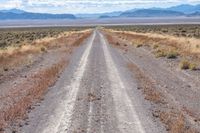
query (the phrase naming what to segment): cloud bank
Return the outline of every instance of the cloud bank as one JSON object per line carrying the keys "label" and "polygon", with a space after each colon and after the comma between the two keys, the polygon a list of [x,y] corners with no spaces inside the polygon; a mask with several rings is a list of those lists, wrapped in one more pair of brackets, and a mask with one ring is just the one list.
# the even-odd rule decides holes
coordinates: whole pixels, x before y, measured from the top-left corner
{"label": "cloud bank", "polygon": [[4,9],[17,8],[22,9],[33,12],[39,12],[60,13],[95,13],[115,11],[121,11],[135,8],[139,8],[160,7],[167,7],[180,4],[200,4],[200,0],[83,0],[33,0],[0,0],[0,9]]}

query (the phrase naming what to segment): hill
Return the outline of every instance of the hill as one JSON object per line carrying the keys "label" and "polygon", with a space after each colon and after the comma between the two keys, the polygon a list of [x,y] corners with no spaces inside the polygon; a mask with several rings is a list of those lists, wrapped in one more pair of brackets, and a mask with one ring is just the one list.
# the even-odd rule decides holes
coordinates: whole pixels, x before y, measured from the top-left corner
{"label": "hill", "polygon": [[121,14],[120,16],[123,17],[171,17],[180,16],[184,16],[185,14],[181,12],[166,10],[161,10],[155,9],[157,10],[149,9],[140,9],[142,10],[138,10],[131,12],[128,11]]}

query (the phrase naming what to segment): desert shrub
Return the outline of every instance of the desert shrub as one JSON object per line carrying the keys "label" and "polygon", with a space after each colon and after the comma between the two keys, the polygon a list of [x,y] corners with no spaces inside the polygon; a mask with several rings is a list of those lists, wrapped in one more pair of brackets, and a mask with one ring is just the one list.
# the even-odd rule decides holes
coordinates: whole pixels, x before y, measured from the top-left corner
{"label": "desert shrub", "polygon": [[136,48],[142,47],[144,45],[140,44],[136,44]]}
{"label": "desert shrub", "polygon": [[162,50],[160,50],[160,49],[156,51],[155,54],[157,58],[162,57],[166,57],[166,53]]}
{"label": "desert shrub", "polygon": [[197,69],[197,64],[195,63],[189,62],[188,60],[184,60],[180,62],[180,68],[186,70],[186,69],[195,70]]}
{"label": "desert shrub", "polygon": [[169,51],[171,52],[167,53],[167,58],[169,59],[173,59],[177,58],[178,54],[176,51]]}
{"label": "desert shrub", "polygon": [[43,52],[46,52],[47,51],[46,47],[43,46],[39,49]]}
{"label": "desert shrub", "polygon": [[179,63],[181,64],[179,64],[181,69],[189,69],[190,64],[189,61],[185,60],[184,60]]}
{"label": "desert shrub", "polygon": [[189,69],[192,70],[197,70],[197,64],[195,63],[190,63]]}
{"label": "desert shrub", "polygon": [[159,47],[156,43],[154,46],[153,44],[153,49],[157,49]]}
{"label": "desert shrub", "polygon": [[0,47],[4,47],[8,44],[7,43],[6,41],[0,41]]}

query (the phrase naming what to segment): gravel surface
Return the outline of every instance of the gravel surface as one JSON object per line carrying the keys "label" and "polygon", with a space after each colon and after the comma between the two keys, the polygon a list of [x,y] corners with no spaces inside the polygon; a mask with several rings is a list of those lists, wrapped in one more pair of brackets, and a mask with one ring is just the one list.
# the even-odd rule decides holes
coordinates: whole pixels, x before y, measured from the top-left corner
{"label": "gravel surface", "polygon": [[[152,50],[149,46],[144,46],[137,48],[132,45],[129,40],[124,40],[120,39],[117,35],[111,34],[114,41],[109,43],[113,43],[113,47],[119,52],[121,56],[131,64],[137,68],[133,72],[133,77],[138,78],[137,73],[138,69],[142,74],[153,82],[155,88],[152,89],[161,94],[163,100],[161,104],[156,104],[156,110],[159,110],[159,112],[172,112],[172,118],[177,118],[176,114],[178,115],[182,114],[184,117],[184,123],[182,127],[181,132],[187,132],[187,129],[191,128],[196,129],[196,133],[200,131],[200,117],[199,119],[200,111],[200,102],[199,104],[200,96],[199,98],[200,93],[199,88],[200,84],[199,80],[200,76],[199,74],[199,70],[194,71],[188,70],[181,70],[178,66],[180,60],[179,58],[175,59],[157,58],[153,54]],[[166,119],[160,118],[166,124],[170,125],[171,123],[166,122]],[[146,87],[144,83],[144,88],[148,88],[150,86]],[[137,80],[139,81],[143,80],[142,78]],[[117,46],[115,42],[119,42]],[[159,115],[155,115],[155,117],[159,117]],[[110,33],[106,33],[107,36]],[[134,38],[131,39],[134,41]],[[173,124],[176,125],[177,123]],[[169,127],[168,128],[169,131]]]}
{"label": "gravel surface", "polygon": [[42,102],[35,105],[33,110],[28,115],[28,119],[24,120],[19,128],[19,133],[99,133],[165,133],[166,130],[162,124],[155,119],[152,115],[150,102],[146,101],[142,93],[137,88],[137,81],[127,67],[128,60],[116,49],[108,45],[107,41],[101,32],[97,28],[90,37],[85,40],[84,44],[75,50],[72,55],[68,66],[62,74],[54,86],[50,87]]}

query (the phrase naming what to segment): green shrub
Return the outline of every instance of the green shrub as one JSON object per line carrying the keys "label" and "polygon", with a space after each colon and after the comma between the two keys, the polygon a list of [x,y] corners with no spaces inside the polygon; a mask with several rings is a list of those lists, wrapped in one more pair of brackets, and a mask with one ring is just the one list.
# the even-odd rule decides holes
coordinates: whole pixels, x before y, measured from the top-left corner
{"label": "green shrub", "polygon": [[166,57],[166,53],[162,50],[160,50],[160,49],[156,51],[155,54],[157,58],[162,57]]}
{"label": "green shrub", "polygon": [[144,45],[140,44],[136,44],[136,48],[142,47]]}
{"label": "green shrub", "polygon": [[180,65],[180,68],[186,70],[184,69],[189,69],[190,64],[189,61],[185,60],[184,60],[182,61],[181,61],[179,65]]}
{"label": "green shrub", "polygon": [[7,46],[7,42],[5,41],[0,41],[0,47],[4,47]]}
{"label": "green shrub", "polygon": [[169,51],[171,52],[167,53],[167,58],[169,59],[173,59],[177,58],[178,54],[176,51]]}
{"label": "green shrub", "polygon": [[159,47],[156,43],[154,46],[153,44],[153,49],[157,49]]}
{"label": "green shrub", "polygon": [[197,70],[197,64],[195,63],[190,63],[189,69],[192,70]]}
{"label": "green shrub", "polygon": [[184,60],[180,62],[180,68],[185,70],[188,69],[193,70],[197,70],[197,64],[196,63],[192,63],[186,60]]}
{"label": "green shrub", "polygon": [[46,47],[43,46],[39,49],[43,52],[46,52],[47,51]]}

